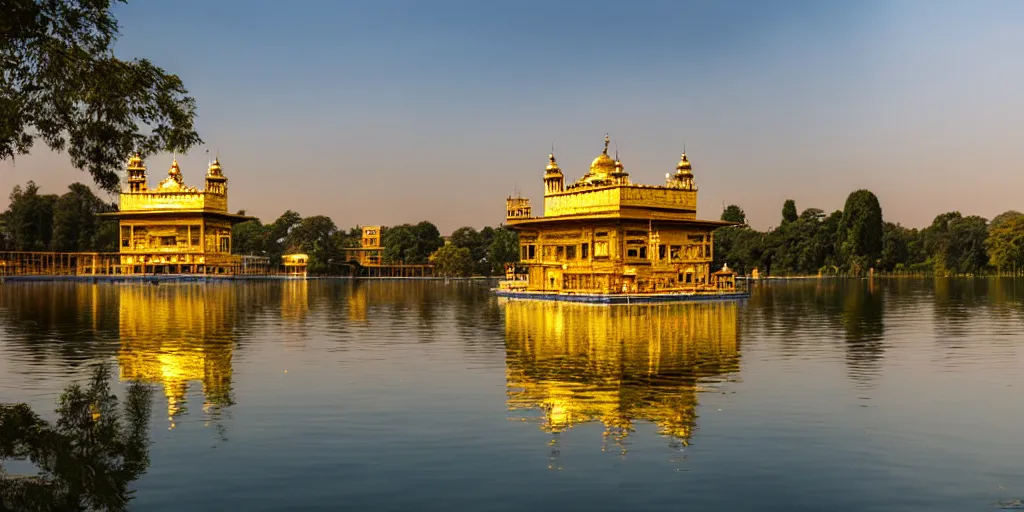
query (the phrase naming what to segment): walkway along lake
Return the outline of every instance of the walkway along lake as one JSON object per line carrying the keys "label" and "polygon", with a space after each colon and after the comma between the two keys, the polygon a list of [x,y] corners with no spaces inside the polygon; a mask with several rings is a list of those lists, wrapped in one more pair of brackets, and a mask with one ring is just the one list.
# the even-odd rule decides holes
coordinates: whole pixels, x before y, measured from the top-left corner
{"label": "walkway along lake", "polygon": [[[748,300],[729,302],[608,306],[498,299],[487,282],[307,280],[160,283],[7,282],[0,287],[0,402],[24,401],[51,422],[59,395],[68,383],[88,379],[93,363],[108,363],[119,397],[131,380],[153,384],[148,469],[129,486],[137,491],[130,508],[141,510],[676,510],[683,504],[692,510],[988,510],[1024,497],[1024,398],[1024,279],[850,280],[829,279],[754,284]],[[24,465],[3,463],[8,471],[24,470]]]}

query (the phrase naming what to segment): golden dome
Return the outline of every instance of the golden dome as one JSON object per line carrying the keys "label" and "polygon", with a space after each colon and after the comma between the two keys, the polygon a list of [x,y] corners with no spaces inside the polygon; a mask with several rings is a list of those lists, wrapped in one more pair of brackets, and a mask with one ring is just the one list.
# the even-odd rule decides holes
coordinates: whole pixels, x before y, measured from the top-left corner
{"label": "golden dome", "polygon": [[608,154],[608,146],[610,142],[610,138],[606,135],[604,148],[601,154],[592,161],[590,168],[590,174],[599,176],[609,174],[615,171],[615,163]]}
{"label": "golden dome", "polygon": [[676,167],[677,171],[681,173],[687,174],[691,174],[691,165],[687,158],[685,151],[681,154],[681,158]]}
{"label": "golden dome", "polygon": [[208,171],[208,175],[222,175],[222,170],[218,158],[215,158],[209,167]]}
{"label": "golden dome", "polygon": [[181,172],[177,161],[175,157],[172,163],[171,167],[168,172],[169,177],[170,176],[180,176]]}
{"label": "golden dome", "polygon": [[546,171],[550,173],[560,173],[561,170],[556,161],[555,157],[552,152],[549,156],[549,163],[546,168]]}
{"label": "golden dome", "polygon": [[139,153],[135,153],[130,159],[128,165],[128,169],[140,169],[144,170],[145,168],[143,161]]}

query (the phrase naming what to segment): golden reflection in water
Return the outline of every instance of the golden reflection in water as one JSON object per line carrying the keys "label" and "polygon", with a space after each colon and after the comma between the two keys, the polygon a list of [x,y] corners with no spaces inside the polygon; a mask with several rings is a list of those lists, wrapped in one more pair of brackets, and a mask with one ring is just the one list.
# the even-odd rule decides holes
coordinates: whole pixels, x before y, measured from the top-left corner
{"label": "golden reflection in water", "polygon": [[176,419],[185,409],[189,384],[197,381],[201,383],[204,399],[203,410],[215,418],[222,408],[232,404],[231,361],[234,343],[232,333],[235,311],[233,288],[229,285],[134,285],[121,287],[119,304],[120,348],[118,355],[121,379],[162,384],[165,391],[170,428],[174,429]]}
{"label": "golden reflection in water", "polygon": [[542,301],[508,301],[506,305],[506,368],[508,407],[510,411],[539,409],[543,411],[541,429],[554,435],[583,423],[598,421],[605,426],[605,439],[610,438],[624,450],[621,442],[631,433],[635,421],[646,421],[656,424],[661,434],[687,445],[696,423],[697,391],[701,380],[738,371],[738,304],[729,302],[605,307]]}
{"label": "golden reflection in water", "polygon": [[305,279],[298,279],[294,280],[287,280],[282,283],[281,316],[283,320],[298,321],[304,320],[309,310],[309,282]]}
{"label": "golden reflection in water", "polygon": [[348,317],[350,321],[362,323],[367,322],[368,296],[367,288],[358,282],[354,282],[347,299]]}

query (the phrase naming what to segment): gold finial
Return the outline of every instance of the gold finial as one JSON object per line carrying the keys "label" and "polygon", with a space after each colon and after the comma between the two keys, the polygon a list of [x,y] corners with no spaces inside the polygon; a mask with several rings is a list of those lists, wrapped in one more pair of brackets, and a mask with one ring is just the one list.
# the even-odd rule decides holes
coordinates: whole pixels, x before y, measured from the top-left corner
{"label": "gold finial", "polygon": [[610,138],[607,132],[604,141],[604,145],[603,154],[607,155],[610,141]]}

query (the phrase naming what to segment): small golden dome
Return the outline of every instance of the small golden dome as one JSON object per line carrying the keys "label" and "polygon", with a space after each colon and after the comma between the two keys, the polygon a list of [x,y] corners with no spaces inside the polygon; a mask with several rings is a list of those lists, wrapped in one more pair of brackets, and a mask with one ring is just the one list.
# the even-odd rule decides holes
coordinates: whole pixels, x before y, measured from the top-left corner
{"label": "small golden dome", "polygon": [[176,158],[175,158],[172,163],[171,167],[168,172],[169,176],[179,176],[181,173],[178,162],[177,162]]}
{"label": "small golden dome", "polygon": [[557,163],[555,157],[552,152],[549,156],[549,163],[546,168],[546,171],[550,173],[559,173],[561,172],[560,168]]}
{"label": "small golden dome", "polygon": [[676,167],[677,171],[681,173],[687,174],[691,174],[691,165],[687,158],[685,151],[681,154],[681,158]]}
{"label": "small golden dome", "polygon": [[617,150],[616,153],[614,163],[615,172],[618,173],[624,173],[624,166],[618,156]]}
{"label": "small golden dome", "polygon": [[139,153],[135,153],[130,159],[128,165],[129,169],[145,169],[143,161]]}
{"label": "small golden dome", "polygon": [[208,175],[221,175],[222,171],[221,167],[219,163],[219,159],[215,158],[209,167],[208,171]]}

